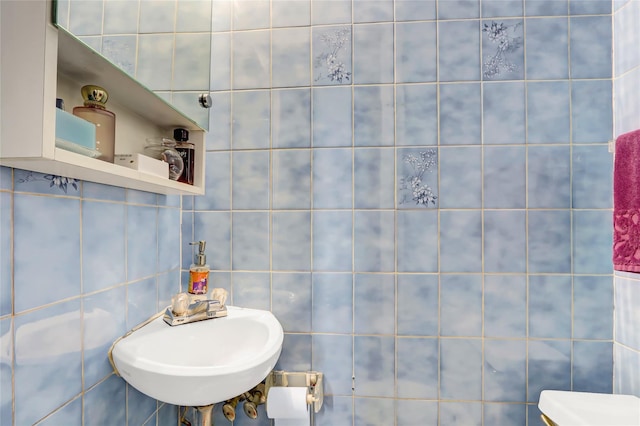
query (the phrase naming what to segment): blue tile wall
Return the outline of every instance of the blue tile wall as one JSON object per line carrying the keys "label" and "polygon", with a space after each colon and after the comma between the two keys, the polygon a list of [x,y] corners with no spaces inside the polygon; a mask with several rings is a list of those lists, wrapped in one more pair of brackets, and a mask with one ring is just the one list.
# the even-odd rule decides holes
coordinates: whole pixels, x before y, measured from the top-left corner
{"label": "blue tile wall", "polygon": [[[0,192],[0,216],[2,231],[0,295],[0,331],[3,350],[0,379],[0,423],[7,424],[81,425],[83,417],[89,422],[123,424],[143,424],[158,408],[158,402],[139,393],[127,411],[126,395],[135,393],[123,380],[115,376],[106,356],[111,343],[130,328],[166,306],[169,295],[179,290],[181,201],[179,197],[168,197],[2,167],[3,186]],[[41,337],[29,338],[32,330],[40,330]]]}
{"label": "blue tile wall", "polygon": [[[174,199],[4,168],[0,169],[0,222],[2,258],[0,280],[0,333],[15,349],[0,363],[0,423],[55,423],[60,419],[104,419],[123,425],[176,423],[177,409],[137,394],[109,372],[103,348],[132,323],[159,309],[178,288],[192,257],[188,241],[207,239],[212,284],[229,289],[233,304],[272,310],[285,327],[285,341],[278,367],[295,370],[315,369],[325,372],[325,404],[314,420],[318,426],[439,424],[443,425],[536,424],[538,395],[543,388],[640,394],[638,311],[640,282],[635,274],[616,273],[614,289],[610,260],[611,157],[606,150],[612,136],[640,127],[639,93],[638,2],[616,3],[615,12],[607,2],[406,0],[214,1],[209,13],[203,1],[189,6],[141,0],[136,74],[154,90],[173,91],[176,77],[186,83],[203,78],[198,67],[184,62],[176,75],[148,49],[176,53],[184,22],[212,19],[211,35],[199,45],[213,70],[207,81],[216,107],[209,111],[211,130],[207,137],[206,196]],[[30,345],[17,339],[20,329],[51,313],[69,322],[69,352],[26,359]],[[128,23],[110,20],[118,5],[104,8],[73,0],[65,17],[80,34],[94,37],[104,50],[103,36],[126,36]],[[24,285],[29,248],[37,249],[46,263],[36,288]],[[100,315],[103,306],[115,327],[88,335],[96,327],[89,314]],[[90,18],[104,23],[105,33],[83,23]],[[38,409],[25,408],[26,395],[38,400]],[[90,225],[92,220],[108,223],[111,233]],[[127,59],[119,49],[111,49],[116,58]]]}

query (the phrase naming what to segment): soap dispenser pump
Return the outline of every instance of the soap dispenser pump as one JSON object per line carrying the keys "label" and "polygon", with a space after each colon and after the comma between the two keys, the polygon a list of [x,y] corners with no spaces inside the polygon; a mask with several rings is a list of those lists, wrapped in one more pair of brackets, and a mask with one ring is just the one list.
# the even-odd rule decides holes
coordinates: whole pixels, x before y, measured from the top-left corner
{"label": "soap dispenser pump", "polygon": [[210,267],[206,262],[206,253],[205,255],[206,241],[202,241],[195,242],[191,242],[190,245],[198,245],[198,252],[195,256],[194,263],[190,265],[189,283],[188,292],[192,294],[201,295],[206,295],[208,290],[208,284]]}

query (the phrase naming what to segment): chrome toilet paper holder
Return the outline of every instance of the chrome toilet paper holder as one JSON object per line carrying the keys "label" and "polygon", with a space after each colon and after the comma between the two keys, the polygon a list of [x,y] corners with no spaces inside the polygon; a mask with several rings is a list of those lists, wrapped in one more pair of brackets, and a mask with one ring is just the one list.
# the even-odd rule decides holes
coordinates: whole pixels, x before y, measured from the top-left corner
{"label": "chrome toilet paper holder", "polygon": [[276,386],[285,387],[307,387],[307,404],[312,405],[315,413],[319,412],[323,403],[323,373],[314,371],[302,372],[298,372],[278,371],[274,370],[265,378],[265,392],[267,396],[270,388]]}

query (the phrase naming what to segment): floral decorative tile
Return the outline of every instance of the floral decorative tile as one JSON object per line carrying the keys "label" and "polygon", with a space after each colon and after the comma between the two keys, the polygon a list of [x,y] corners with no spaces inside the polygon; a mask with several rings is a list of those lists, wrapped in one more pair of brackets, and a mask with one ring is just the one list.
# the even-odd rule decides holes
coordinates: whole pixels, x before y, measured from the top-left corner
{"label": "floral decorative tile", "polygon": [[438,191],[437,165],[438,161],[437,150],[432,148],[425,149],[406,149],[398,150],[397,165],[399,186],[398,187],[398,208],[404,208],[427,207],[437,207]]}
{"label": "floral decorative tile", "polygon": [[319,53],[314,54],[313,63],[313,72],[314,84],[319,85],[332,85],[343,84],[351,82],[352,75],[351,66],[351,27],[332,27],[314,28],[313,33],[312,50]]}
{"label": "floral decorative tile", "polygon": [[19,191],[32,192],[45,194],[58,195],[71,195],[80,196],[80,181],[72,178],[49,174],[43,174],[38,172],[14,169],[14,190]]}
{"label": "floral decorative tile", "polygon": [[482,47],[484,54],[482,66],[483,70],[482,74],[484,79],[494,80],[515,79],[524,79],[523,21],[514,21],[498,22],[492,21],[484,21],[482,28]]}

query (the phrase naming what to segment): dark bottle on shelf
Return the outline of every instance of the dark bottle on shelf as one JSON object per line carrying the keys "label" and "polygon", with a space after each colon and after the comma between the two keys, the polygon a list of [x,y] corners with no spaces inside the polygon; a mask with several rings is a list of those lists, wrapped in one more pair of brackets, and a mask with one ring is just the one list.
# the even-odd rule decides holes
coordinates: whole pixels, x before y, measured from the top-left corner
{"label": "dark bottle on shelf", "polygon": [[181,182],[193,185],[194,179],[194,167],[195,145],[189,141],[189,131],[183,128],[176,128],[173,133],[174,139],[177,142],[176,149],[180,154],[183,160],[184,166],[183,172],[177,180]]}

